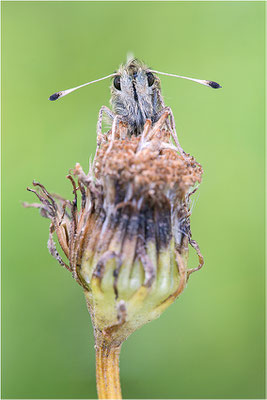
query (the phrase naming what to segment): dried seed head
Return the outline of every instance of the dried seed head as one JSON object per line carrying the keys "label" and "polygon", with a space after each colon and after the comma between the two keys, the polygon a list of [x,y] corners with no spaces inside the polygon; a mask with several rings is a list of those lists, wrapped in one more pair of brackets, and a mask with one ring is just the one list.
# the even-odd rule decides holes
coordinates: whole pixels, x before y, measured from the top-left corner
{"label": "dried seed head", "polygon": [[[101,137],[91,172],[87,176],[78,163],[69,178],[72,184],[74,196],[74,201],[67,201],[58,196],[49,194],[41,184],[33,182],[39,190],[35,192],[41,203],[32,206],[40,208],[41,214],[51,220],[48,245],[49,251],[61,264],[71,271],[75,280],[83,287],[95,330],[96,342],[105,340],[118,346],[135,330],[142,325],[158,317],[184,290],[190,273],[200,268],[203,264],[203,259],[196,242],[191,239],[190,223],[190,197],[196,184],[201,182],[202,168],[190,155],[185,158],[178,155],[177,150],[170,140],[170,133],[157,123],[152,127],[151,122],[147,121],[141,136],[128,136],[127,126],[121,122],[113,132]],[[193,269],[187,269],[188,244],[192,245],[198,253],[200,263],[198,267]],[[54,231],[65,256],[70,261],[68,266],[57,251],[53,239]],[[78,192],[81,199],[79,210],[77,203]]]}

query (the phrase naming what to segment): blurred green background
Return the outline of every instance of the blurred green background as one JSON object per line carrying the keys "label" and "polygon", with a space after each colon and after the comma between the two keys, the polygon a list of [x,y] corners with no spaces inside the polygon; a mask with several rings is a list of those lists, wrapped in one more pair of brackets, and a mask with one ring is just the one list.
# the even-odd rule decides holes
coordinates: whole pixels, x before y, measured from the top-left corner
{"label": "blurred green background", "polygon": [[[192,276],[185,292],[160,318],[134,333],[122,347],[121,364],[122,391],[125,398],[264,398],[264,97],[264,2],[2,2],[2,167],[3,197],[2,210],[2,398],[96,398],[93,331],[81,289],[48,253],[47,246],[49,221],[40,217],[37,210],[21,208],[21,201],[37,201],[26,189],[33,179],[39,180],[52,192],[71,198],[71,187],[65,176],[77,161],[86,169],[96,146],[96,126],[98,111],[102,105],[109,105],[109,81],[104,81],[81,90],[55,103],[48,101],[48,96],[58,90],[66,89],[112,73],[126,58],[126,53],[130,51],[156,70],[218,81],[224,88],[217,91],[187,81],[166,77],[161,78],[165,103],[173,109],[180,141],[185,150],[194,155],[203,166],[205,172],[192,215],[192,232],[205,258],[205,268]],[[196,257],[192,256],[192,267],[197,263]]]}

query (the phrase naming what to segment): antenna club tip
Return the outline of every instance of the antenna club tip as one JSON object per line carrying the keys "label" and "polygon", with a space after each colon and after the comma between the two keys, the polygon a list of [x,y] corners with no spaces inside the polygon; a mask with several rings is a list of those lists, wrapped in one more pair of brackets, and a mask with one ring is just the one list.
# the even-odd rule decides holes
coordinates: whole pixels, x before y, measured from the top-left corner
{"label": "antenna club tip", "polygon": [[222,86],[216,82],[212,81],[208,81],[208,84],[211,88],[216,89],[222,88]]}
{"label": "antenna club tip", "polygon": [[59,98],[61,93],[59,92],[52,94],[49,98],[50,101],[54,101],[58,99]]}

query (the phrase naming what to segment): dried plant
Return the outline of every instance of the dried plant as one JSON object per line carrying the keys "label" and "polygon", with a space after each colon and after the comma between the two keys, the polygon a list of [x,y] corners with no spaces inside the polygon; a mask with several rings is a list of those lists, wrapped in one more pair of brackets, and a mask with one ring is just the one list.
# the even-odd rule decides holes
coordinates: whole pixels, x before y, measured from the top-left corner
{"label": "dried plant", "polygon": [[[83,289],[94,329],[96,354],[96,369],[98,396],[102,399],[121,399],[119,372],[119,355],[121,346],[131,333],[146,323],[158,317],[185,289],[189,275],[203,266],[203,259],[197,244],[191,237],[190,222],[190,196],[195,192],[197,184],[201,182],[202,168],[188,153],[185,157],[177,154],[177,149],[171,142],[171,135],[165,124],[168,113],[166,113],[152,126],[148,119],[140,136],[129,136],[127,125],[121,122],[106,135],[98,136],[98,147],[93,163],[87,176],[78,163],[68,178],[72,183],[74,197],[73,201],[66,200],[57,195],[51,195],[41,183],[33,182],[37,190],[29,189],[40,199],[40,204],[25,205],[39,208],[41,215],[51,220],[49,232],[48,249],[61,265],[71,272],[74,278]],[[199,258],[199,266],[189,269],[187,265],[189,243],[196,251]],[[58,253],[53,237],[55,233],[67,261]],[[81,203],[78,209],[78,195]]]}

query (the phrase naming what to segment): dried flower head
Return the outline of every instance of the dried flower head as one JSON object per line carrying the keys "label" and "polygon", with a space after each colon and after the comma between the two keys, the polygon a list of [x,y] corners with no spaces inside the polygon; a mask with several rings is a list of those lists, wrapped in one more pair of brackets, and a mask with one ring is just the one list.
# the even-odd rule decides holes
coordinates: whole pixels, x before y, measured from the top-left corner
{"label": "dried flower head", "polygon": [[[101,136],[94,161],[87,176],[78,163],[68,178],[73,186],[74,199],[70,201],[49,193],[40,183],[33,182],[37,190],[28,189],[36,193],[41,203],[31,205],[40,208],[41,215],[51,220],[48,244],[48,249],[58,262],[72,272],[73,277],[83,288],[94,328],[97,354],[97,360],[105,353],[114,349],[118,352],[121,344],[130,334],[142,325],[158,317],[182,292],[186,285],[189,275],[203,265],[203,260],[197,244],[191,237],[190,224],[190,196],[194,193],[196,184],[201,182],[202,168],[192,156],[183,157],[178,155],[176,147],[171,143],[170,133],[165,127],[167,112],[152,126],[148,119],[140,136],[129,136],[127,125],[120,121],[115,130],[109,131],[106,137]],[[188,244],[195,248],[199,257],[199,265],[195,268],[187,269]],[[66,263],[58,252],[53,237],[54,232],[69,263]],[[100,378],[105,368],[97,368],[99,393],[106,393]],[[117,392],[108,391],[109,398],[119,396]],[[78,209],[78,193],[81,199]]]}

